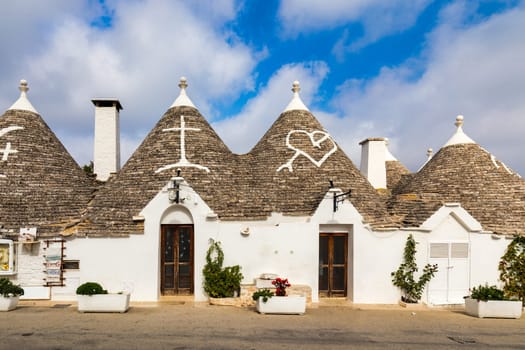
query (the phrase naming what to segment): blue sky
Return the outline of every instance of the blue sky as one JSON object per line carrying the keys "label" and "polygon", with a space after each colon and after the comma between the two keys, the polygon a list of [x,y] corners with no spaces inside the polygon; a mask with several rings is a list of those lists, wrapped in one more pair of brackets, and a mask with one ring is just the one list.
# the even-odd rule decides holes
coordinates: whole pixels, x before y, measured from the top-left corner
{"label": "blue sky", "polygon": [[236,153],[248,152],[277,118],[292,97],[291,88],[293,80],[300,80],[302,100],[358,166],[360,161],[359,141],[369,137],[389,137],[391,152],[411,170],[416,171],[426,159],[426,149],[433,148],[436,152],[453,134],[456,114],[465,115],[464,130],[471,138],[519,173],[525,174],[525,163],[522,151],[525,147],[525,7],[524,1],[338,0],[197,1],[125,0],[19,0],[0,3],[0,43],[2,47],[0,58],[0,109],[7,109],[18,97],[19,79],[29,80],[31,102],[81,165],[92,159],[93,117],[94,109],[89,100],[94,97],[117,97],[125,108],[121,113],[121,129],[123,160],[128,158],[178,95],[178,80],[182,75],[188,78],[188,95],[229,147]]}

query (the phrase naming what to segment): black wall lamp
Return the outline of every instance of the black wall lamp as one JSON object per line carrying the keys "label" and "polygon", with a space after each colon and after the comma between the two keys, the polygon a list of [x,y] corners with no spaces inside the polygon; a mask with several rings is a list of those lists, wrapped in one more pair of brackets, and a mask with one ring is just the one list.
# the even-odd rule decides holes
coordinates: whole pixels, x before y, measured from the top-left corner
{"label": "black wall lamp", "polygon": [[181,170],[182,169],[177,169],[177,176],[171,178],[170,181],[168,189],[168,197],[170,201],[170,202],[174,202],[178,204],[180,201],[180,185],[184,180],[184,178],[180,176]]}
{"label": "black wall lamp", "polygon": [[[339,204],[344,202],[344,200],[352,196],[351,195],[352,190],[351,189],[344,193],[336,194],[334,191],[333,204],[333,212],[336,212],[338,209]],[[329,180],[331,190],[332,188],[333,190],[334,186],[333,181],[331,180]]]}

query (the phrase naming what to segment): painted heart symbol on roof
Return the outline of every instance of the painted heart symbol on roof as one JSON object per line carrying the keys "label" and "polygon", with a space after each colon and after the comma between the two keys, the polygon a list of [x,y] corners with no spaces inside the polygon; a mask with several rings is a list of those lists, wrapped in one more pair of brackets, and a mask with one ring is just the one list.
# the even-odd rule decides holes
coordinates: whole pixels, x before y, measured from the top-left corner
{"label": "painted heart symbol on roof", "polygon": [[[329,134],[323,131],[317,131],[309,132],[302,130],[292,130],[287,134],[286,141],[287,148],[294,150],[296,152],[289,161],[278,168],[277,172],[287,167],[291,173],[293,170],[292,163],[298,156],[302,155],[308,159],[319,168],[337,149],[337,146]],[[328,149],[321,157],[317,159],[311,154],[313,152],[308,152],[302,147],[308,145],[300,145],[296,142],[306,135],[312,146],[320,150],[324,147]],[[295,144],[290,140],[296,140]]]}

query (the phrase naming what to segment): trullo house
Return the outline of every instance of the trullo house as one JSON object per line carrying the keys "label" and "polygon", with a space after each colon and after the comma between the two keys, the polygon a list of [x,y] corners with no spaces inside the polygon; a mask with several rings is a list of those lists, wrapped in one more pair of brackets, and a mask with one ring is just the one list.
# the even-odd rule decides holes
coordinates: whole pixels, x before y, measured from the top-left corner
{"label": "trullo house", "polygon": [[86,281],[98,281],[111,291],[130,291],[132,301],[157,301],[175,295],[189,296],[196,301],[205,301],[202,271],[210,241],[221,241],[227,265],[240,265],[244,276],[243,289],[249,291],[257,277],[269,273],[288,278],[315,303],[321,298],[345,298],[354,303],[397,303],[401,292],[392,284],[390,273],[399,267],[407,235],[412,234],[418,243],[417,264],[438,264],[438,272],[424,291],[423,302],[434,305],[462,303],[470,287],[483,283],[498,284],[498,263],[513,235],[525,232],[525,181],[463,132],[463,117],[459,116],[448,140],[443,134],[444,146],[415,173],[411,173],[389,152],[386,138],[371,137],[361,142],[362,156],[359,170],[301,100],[299,83],[294,82],[290,101],[268,131],[248,154],[232,154],[188,96],[186,79],[180,79],[180,94],[120,170],[119,130],[121,103],[116,99],[93,99],[95,118],[94,178],[82,171],[27,98],[28,84],[22,80],[20,98],[0,116],[0,234],[1,273],[23,286],[29,299],[74,300],[76,287]]}

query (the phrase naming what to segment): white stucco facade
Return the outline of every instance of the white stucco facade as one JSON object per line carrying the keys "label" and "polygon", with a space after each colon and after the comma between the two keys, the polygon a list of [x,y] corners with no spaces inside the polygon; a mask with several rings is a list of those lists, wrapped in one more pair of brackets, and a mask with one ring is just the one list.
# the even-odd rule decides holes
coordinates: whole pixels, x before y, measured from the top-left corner
{"label": "white stucco facade", "polygon": [[[225,255],[225,266],[240,264],[246,285],[252,282],[263,273],[273,273],[289,279],[291,283],[310,286],[312,290],[312,302],[319,302],[319,236],[321,232],[347,233],[348,237],[347,299],[358,304],[395,304],[402,294],[392,283],[391,274],[401,263],[406,239],[411,233],[418,244],[416,258],[421,272],[425,264],[437,262],[431,258],[430,244],[461,243],[469,244],[465,270],[460,271],[462,293],[467,294],[470,287],[485,283],[498,284],[498,263],[510,240],[481,231],[481,226],[460,206],[455,204],[442,207],[420,227],[412,229],[375,231],[363,223],[363,218],[348,199],[339,204],[337,212],[333,210],[333,195],[341,192],[332,190],[326,194],[315,213],[310,217],[286,217],[275,213],[265,221],[231,222],[219,220],[197,194],[184,183],[181,187],[181,197],[186,199],[179,204],[170,203],[166,186],[140,213],[144,220],[144,233],[122,238],[66,238],[67,260],[79,260],[79,271],[64,271],[66,287],[50,287],[49,297],[56,300],[74,300],[76,287],[85,281],[97,281],[110,291],[129,291],[132,301],[156,301],[160,299],[160,228],[162,224],[194,224],[194,297],[196,301],[206,301],[207,297],[202,288],[202,271],[210,240],[220,241]],[[43,275],[35,266],[42,263],[42,249],[37,253],[18,252],[18,282],[28,286],[36,286]],[[440,269],[423,294],[422,301],[429,304],[443,304],[443,288],[447,288],[449,270],[460,267],[441,261]],[[41,288],[33,291],[35,297],[46,297]],[[448,303],[458,303],[457,296]]]}

